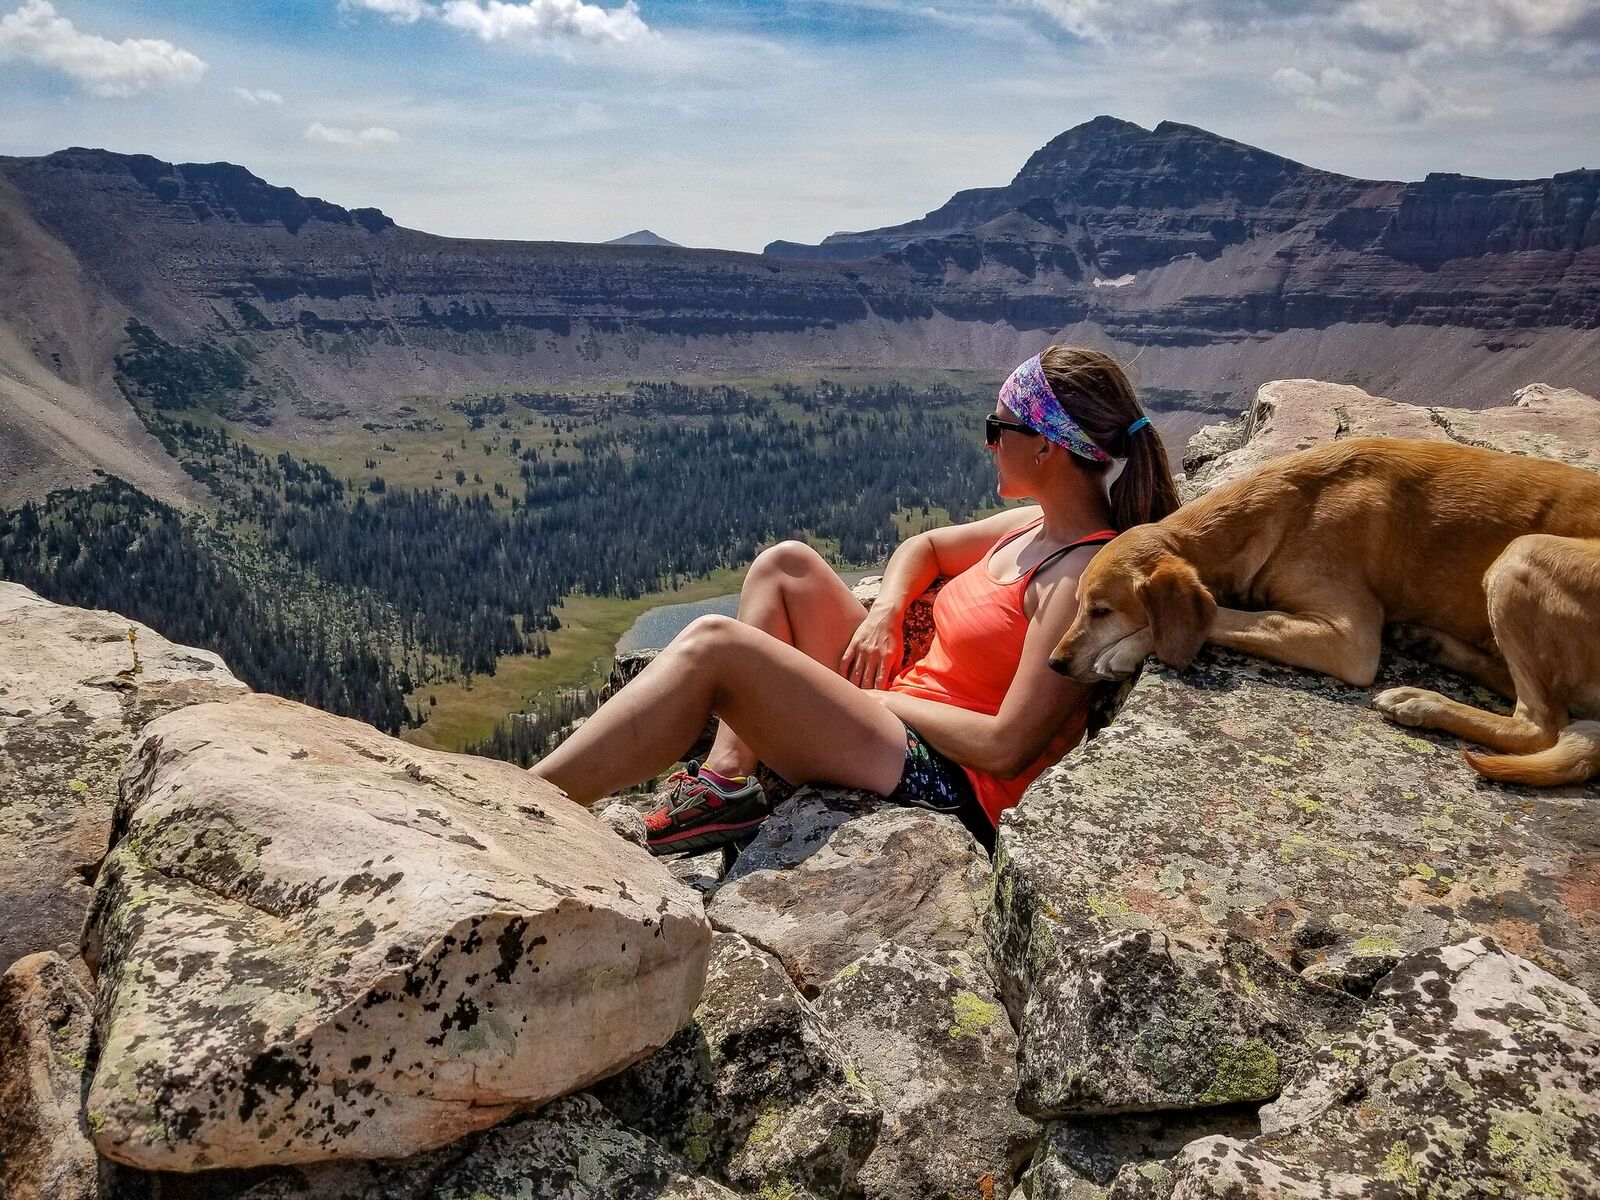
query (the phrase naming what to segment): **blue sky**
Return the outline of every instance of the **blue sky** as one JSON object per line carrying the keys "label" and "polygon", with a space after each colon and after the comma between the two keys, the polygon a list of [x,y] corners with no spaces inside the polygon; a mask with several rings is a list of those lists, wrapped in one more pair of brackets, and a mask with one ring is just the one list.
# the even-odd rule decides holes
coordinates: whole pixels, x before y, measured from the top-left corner
{"label": "blue sky", "polygon": [[1050,136],[1102,112],[1149,124],[1182,120],[1330,169],[1376,178],[1417,178],[1431,170],[1528,177],[1600,163],[1600,0],[622,0],[0,0],[0,154],[34,154],[78,143],[184,161],[234,160],[269,180],[348,205],[377,205],[405,225],[465,237],[602,240],[645,226],[685,244],[747,249],[913,219],[962,188],[1003,183]]}

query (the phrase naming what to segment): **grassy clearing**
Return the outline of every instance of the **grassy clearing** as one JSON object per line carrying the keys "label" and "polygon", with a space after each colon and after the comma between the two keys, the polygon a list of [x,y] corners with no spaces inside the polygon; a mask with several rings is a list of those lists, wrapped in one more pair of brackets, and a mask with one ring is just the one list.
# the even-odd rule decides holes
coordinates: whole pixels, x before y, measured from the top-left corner
{"label": "grassy clearing", "polygon": [[[526,654],[500,657],[495,676],[476,676],[468,687],[456,682],[423,686],[407,698],[412,707],[420,704],[427,717],[425,724],[402,735],[407,742],[435,749],[458,750],[468,743],[485,737],[506,714],[536,708],[539,698],[567,688],[597,686],[609,672],[616,642],[641,614],[657,605],[693,602],[739,591],[744,569],[725,569],[673,591],[651,593],[636,600],[578,595],[567,598],[556,612],[563,626],[549,635],[550,656],[542,658]],[[429,706],[430,695],[438,702]]]}

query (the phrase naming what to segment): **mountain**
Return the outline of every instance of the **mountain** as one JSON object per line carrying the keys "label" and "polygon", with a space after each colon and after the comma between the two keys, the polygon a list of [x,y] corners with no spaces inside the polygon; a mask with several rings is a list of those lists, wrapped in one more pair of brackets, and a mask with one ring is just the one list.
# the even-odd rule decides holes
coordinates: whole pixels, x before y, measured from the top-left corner
{"label": "mountain", "polygon": [[664,238],[648,229],[642,229],[609,241],[602,244],[613,245],[646,246],[681,248],[680,244]]}
{"label": "mountain", "polygon": [[0,502],[90,480],[105,468],[164,498],[181,498],[190,485],[143,430],[118,386],[117,361],[135,346],[158,365],[175,363],[226,398],[225,413],[293,439],[375,419],[403,395],[457,395],[470,390],[830,367],[1006,369],[1053,338],[1103,344],[1134,363],[1137,382],[1157,408],[1238,409],[1262,380],[1303,374],[1351,382],[1402,400],[1478,406],[1532,381],[1597,391],[1594,331],[1600,323],[1600,171],[1576,170],[1538,181],[1497,181],[1436,174],[1419,183],[1352,180],[1174,122],[1149,130],[1104,116],[1065,132],[1031,157],[1009,186],[964,191],[921,220],[882,230],[836,235],[815,248],[776,242],[765,255],[648,246],[510,242],[439,237],[399,226],[376,208],[348,208],[271,185],[237,164],[182,164],[79,147],[36,158],[0,158]]}

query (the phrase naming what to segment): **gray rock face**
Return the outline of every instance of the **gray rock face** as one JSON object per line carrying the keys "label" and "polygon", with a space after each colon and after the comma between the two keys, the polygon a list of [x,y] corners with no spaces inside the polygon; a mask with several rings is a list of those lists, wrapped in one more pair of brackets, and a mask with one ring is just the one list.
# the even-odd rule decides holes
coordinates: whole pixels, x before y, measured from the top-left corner
{"label": "gray rock face", "polygon": [[979,939],[981,906],[987,902],[988,866],[985,855],[955,818],[891,804],[867,793],[806,787],[774,812],[713,895],[707,910],[715,927],[739,934],[777,956],[803,993],[812,997],[841,969],[887,940],[920,950],[971,950]]}
{"label": "gray rock face", "polygon": [[88,1099],[88,1120],[101,1154],[144,1169],[177,1170],[407,1154],[443,1144],[604,1077],[669,1040],[699,998],[711,936],[699,901],[655,862],[530,774],[491,760],[419,750],[359,724],[271,697],[254,696],[229,704],[191,707],[148,726],[123,776],[115,845],[101,875],[86,937],[86,956],[98,972],[98,1065]]}
{"label": "gray rock face", "polygon": [[588,1094],[580,1094],[553,1102],[531,1116],[513,1120],[442,1149],[401,1160],[335,1163],[248,1172],[207,1172],[196,1175],[147,1177],[139,1182],[150,1189],[152,1200],[480,1200],[503,1197],[519,1200],[734,1200],[734,1194],[714,1181],[696,1175],[684,1161],[623,1124]]}
{"label": "gray rock face", "polygon": [[811,1195],[822,1199],[855,1195],[859,1170],[874,1142],[882,1115],[839,1044],[773,959],[736,936],[717,934],[704,996],[693,1018],[667,1046],[599,1087],[596,1094],[629,1124],[683,1156],[695,1169],[720,1176],[741,1190],[771,1196]]}
{"label": "gray rock face", "polygon": [[[1188,1000],[1171,1024],[1127,1031],[1157,1074],[1191,1058],[1195,1004],[1211,1013],[1260,1011],[1271,1026],[1282,1004],[1307,1019],[1285,1030],[1290,1039],[1339,1027],[1342,1016],[1318,982],[1347,983],[1358,992],[1407,952],[1482,933],[1494,936],[1565,978],[1590,987],[1600,980],[1600,947],[1591,933],[1593,890],[1600,853],[1600,798],[1593,789],[1548,790],[1538,795],[1481,784],[1444,739],[1395,729],[1368,707],[1368,692],[1236,655],[1207,652],[1185,675],[1147,666],[1116,723],[1040,780],[1002,824],[990,926],[1002,988],[1023,1029],[1024,1097],[1042,1113],[1149,1106],[1157,1095],[1136,1090],[1089,1099],[1084,1064],[1062,1056],[1064,1031],[1079,1029],[1099,949],[1129,931],[1148,931],[1149,946],[1198,945],[1211,964],[1172,971],[1157,961],[1139,968],[1140,976],[1182,983]],[[1284,1060],[1249,1093],[1206,1098],[1212,1086],[1204,1074],[1187,1082],[1195,1103],[1272,1097]],[[1408,664],[1399,673],[1449,690],[1460,686]],[[1120,971],[1135,969],[1125,943]],[[1264,1068],[1270,1060],[1257,1048],[1250,1057]],[[1135,1047],[1119,1041],[1113,1059]]]}
{"label": "gray rock face", "polygon": [[929,954],[888,943],[847,966],[822,990],[817,1011],[842,1044],[884,1111],[882,1130],[860,1176],[864,1194],[872,1200],[918,1200],[933,1196],[978,1200],[1006,1193],[1038,1134],[1037,1127],[1016,1112],[1017,1040],[983,968],[962,953]]}
{"label": "gray rock face", "polygon": [[170,643],[148,627],[115,614],[52,604],[19,584],[0,582],[0,913],[0,971],[27,953],[50,950],[74,961],[95,871],[107,848],[118,771],[141,727],[156,716],[187,704],[242,695],[247,691],[214,653]]}
{"label": "gray rock face", "polygon": [[1148,1197],[1174,1198],[1432,1196],[1594,1197],[1600,1186],[1600,1011],[1589,996],[1483,938],[1409,957],[1382,982],[1359,1034],[1323,1048],[1277,1103],[1262,1110],[1262,1136],[1248,1140],[1219,1136],[1190,1143],[1161,1170],[1122,1171],[1109,1195],[1119,1200]]}
{"label": "gray rock face", "polygon": [[19,959],[0,978],[0,1181],[9,1200],[91,1200],[98,1195],[96,1157],[81,1119],[81,1095],[92,1022],[92,999],[67,962],[54,953],[40,953]]}
{"label": "gray rock face", "polygon": [[1234,1108],[1064,1121],[1050,1125],[1022,1183],[1026,1200],[1103,1200],[1105,1191],[1125,1166],[1132,1166],[1134,1178],[1162,1177],[1168,1169],[1159,1161],[1172,1157],[1190,1142],[1218,1134],[1245,1140],[1260,1132],[1254,1105]]}
{"label": "gray rock face", "polygon": [[[1305,984],[1246,939],[1223,937],[1212,943],[1184,944],[1147,929],[1116,935],[1095,946],[1076,942],[1070,949],[1042,949],[1033,962],[1033,996],[1022,1017],[1019,1107],[1037,1117],[1212,1107],[1271,1099],[1319,1040],[1351,1026],[1359,1012],[1359,1002],[1342,992]],[[1041,926],[1035,936],[1053,937]]]}

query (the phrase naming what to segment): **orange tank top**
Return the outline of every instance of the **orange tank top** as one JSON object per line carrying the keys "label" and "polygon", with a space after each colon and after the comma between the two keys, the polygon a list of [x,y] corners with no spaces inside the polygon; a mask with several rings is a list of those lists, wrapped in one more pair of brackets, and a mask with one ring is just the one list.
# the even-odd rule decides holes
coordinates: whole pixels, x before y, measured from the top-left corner
{"label": "orange tank top", "polygon": [[[1001,538],[979,562],[950,580],[936,595],[933,607],[934,634],[928,651],[889,683],[890,690],[991,715],[997,714],[1019,667],[1029,622],[1024,610],[1025,591],[1030,580],[1041,568],[1081,546],[1103,544],[1117,535],[1113,530],[1103,530],[1055,551],[1015,580],[997,584],[988,574],[988,562],[998,548],[1041,525],[1043,517]],[[1012,806],[1043,769],[1055,762],[1081,738],[1089,711],[1086,704],[1070,715],[1038,759],[1018,775],[1007,780],[962,766],[989,820],[997,824],[1000,812]]]}

